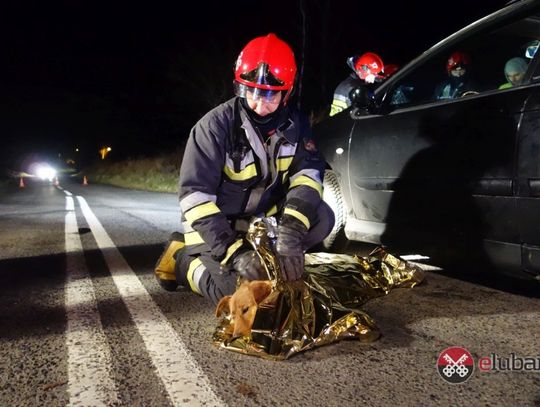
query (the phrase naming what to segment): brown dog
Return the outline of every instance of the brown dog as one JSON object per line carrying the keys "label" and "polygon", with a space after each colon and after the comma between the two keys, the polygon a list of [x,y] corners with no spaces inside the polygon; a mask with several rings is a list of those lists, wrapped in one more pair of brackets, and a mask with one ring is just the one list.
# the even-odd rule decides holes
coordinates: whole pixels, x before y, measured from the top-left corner
{"label": "brown dog", "polygon": [[265,299],[271,292],[272,286],[272,282],[268,280],[259,280],[255,281],[243,281],[234,294],[223,297],[219,302],[216,308],[216,316],[218,317],[224,312],[229,314],[231,319],[231,323],[233,327],[233,337],[239,337],[249,335],[251,331],[259,303]]}

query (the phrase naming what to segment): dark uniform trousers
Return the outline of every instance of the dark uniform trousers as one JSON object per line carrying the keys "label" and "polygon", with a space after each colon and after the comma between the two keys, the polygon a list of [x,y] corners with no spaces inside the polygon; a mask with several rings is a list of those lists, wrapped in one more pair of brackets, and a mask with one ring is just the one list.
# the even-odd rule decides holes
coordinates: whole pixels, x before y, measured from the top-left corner
{"label": "dark uniform trousers", "polygon": [[[177,252],[175,271],[176,279],[178,283],[209,299],[216,305],[221,298],[227,295],[231,295],[236,290],[237,274],[230,266],[224,267],[217,261],[212,258],[210,252],[203,252],[199,254],[188,255],[185,249],[182,249]],[[307,250],[322,242],[330,233],[334,225],[334,214],[331,208],[322,200],[317,209],[316,218],[304,239],[303,244],[304,250]]]}

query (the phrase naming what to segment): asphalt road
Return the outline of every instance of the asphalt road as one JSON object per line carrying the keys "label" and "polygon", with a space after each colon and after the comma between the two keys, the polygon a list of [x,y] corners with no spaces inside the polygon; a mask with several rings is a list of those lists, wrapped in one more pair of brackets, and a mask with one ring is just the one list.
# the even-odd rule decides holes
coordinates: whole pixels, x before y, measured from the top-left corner
{"label": "asphalt road", "polygon": [[[386,406],[391,405],[540,406],[540,349],[538,345],[540,304],[536,282],[497,277],[469,280],[466,275],[427,267],[425,283],[412,289],[397,289],[365,304],[365,311],[374,318],[383,335],[376,342],[365,344],[350,340],[307,351],[280,363],[218,349],[210,341],[217,322],[210,302],[190,292],[164,292],[154,280],[152,268],[169,233],[180,228],[178,203],[175,195],[133,191],[99,185],[63,182],[58,186],[30,181],[21,189],[17,181],[0,189],[0,406],[172,406],[194,405],[221,406]],[[437,367],[439,354],[449,347],[464,347],[474,359],[474,372],[465,383],[452,384],[442,379]],[[479,371],[478,360],[486,356],[510,361],[511,355],[532,367],[526,371]],[[364,256],[371,247],[352,244],[347,250]]]}

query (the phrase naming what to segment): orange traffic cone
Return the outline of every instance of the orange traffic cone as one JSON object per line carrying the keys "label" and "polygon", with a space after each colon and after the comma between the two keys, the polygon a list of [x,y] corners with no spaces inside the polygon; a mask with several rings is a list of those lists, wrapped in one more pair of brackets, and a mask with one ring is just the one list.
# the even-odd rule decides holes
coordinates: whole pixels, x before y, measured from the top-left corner
{"label": "orange traffic cone", "polygon": [[53,182],[54,186],[58,186],[59,185],[59,181],[57,176],[56,178],[55,176],[54,183]]}
{"label": "orange traffic cone", "polygon": [[20,177],[19,187],[22,188],[26,187],[25,186],[23,179],[23,177]]}
{"label": "orange traffic cone", "polygon": [[83,185],[86,185],[84,186],[88,185],[87,177],[85,175],[83,178]]}

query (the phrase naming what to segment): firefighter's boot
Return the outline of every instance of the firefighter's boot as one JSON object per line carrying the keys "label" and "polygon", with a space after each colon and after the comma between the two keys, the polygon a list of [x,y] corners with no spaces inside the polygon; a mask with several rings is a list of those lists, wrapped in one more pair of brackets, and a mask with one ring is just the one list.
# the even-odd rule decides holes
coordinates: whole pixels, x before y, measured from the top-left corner
{"label": "firefighter's boot", "polygon": [[176,259],[179,251],[185,247],[183,234],[177,232],[173,232],[170,237],[164,251],[158,260],[155,267],[154,271],[156,279],[162,288],[168,291],[175,291],[179,284],[177,282],[175,274]]}

